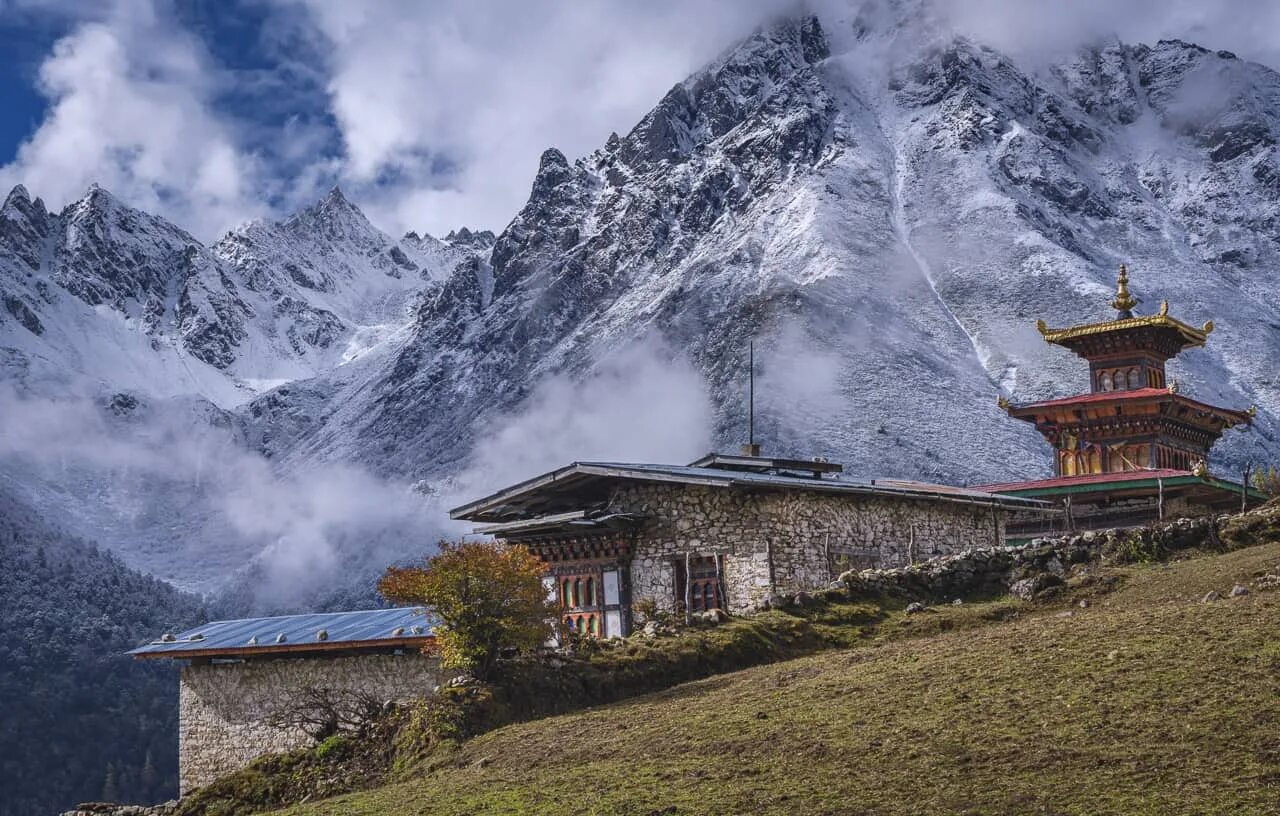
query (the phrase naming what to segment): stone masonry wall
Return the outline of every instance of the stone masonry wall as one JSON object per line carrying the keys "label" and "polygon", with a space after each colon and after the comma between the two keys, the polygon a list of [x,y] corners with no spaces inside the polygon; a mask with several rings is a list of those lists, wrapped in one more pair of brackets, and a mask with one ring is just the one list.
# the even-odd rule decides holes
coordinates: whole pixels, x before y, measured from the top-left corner
{"label": "stone masonry wall", "polygon": [[888,595],[925,603],[939,603],[977,593],[1006,592],[1028,600],[1062,583],[1072,565],[1099,560],[1117,562],[1160,559],[1181,550],[1198,547],[1224,551],[1280,535],[1280,507],[1265,506],[1239,515],[1183,518],[1142,528],[1097,530],[1050,538],[1037,538],[1024,545],[967,549],[910,566],[887,569],[850,570],[841,574],[829,588],[847,591],[853,597]]}
{"label": "stone masonry wall", "polygon": [[303,689],[318,688],[369,694],[387,701],[402,701],[427,695],[450,675],[441,672],[437,660],[412,652],[403,655],[377,654],[338,657],[290,658],[184,666],[180,678],[179,783],[182,794],[242,767],[259,755],[288,751],[308,744],[310,739],[302,729],[272,726],[273,717],[294,707]]}
{"label": "stone masonry wall", "polygon": [[675,607],[676,563],[686,555],[721,555],[728,612],[739,613],[761,607],[771,594],[787,594],[824,586],[837,574],[851,568],[900,566],[966,548],[995,545],[1003,540],[1006,513],[988,507],[943,501],[794,491],[761,492],[685,485],[644,484],[623,486],[611,497],[611,510],[643,514],[650,519],[637,535],[631,569],[632,598],[654,600],[660,608],[671,610]]}

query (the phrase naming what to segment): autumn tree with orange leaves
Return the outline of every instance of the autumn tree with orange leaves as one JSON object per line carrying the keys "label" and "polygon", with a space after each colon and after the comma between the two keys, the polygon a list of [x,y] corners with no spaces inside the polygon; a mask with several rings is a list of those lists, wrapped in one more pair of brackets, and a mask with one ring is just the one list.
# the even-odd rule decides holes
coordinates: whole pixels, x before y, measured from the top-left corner
{"label": "autumn tree with orange leaves", "polygon": [[420,567],[390,567],[378,583],[378,591],[391,602],[426,606],[439,621],[434,632],[443,667],[464,670],[483,680],[491,675],[499,655],[506,650],[532,651],[549,639],[557,612],[542,581],[546,565],[523,548],[506,546],[493,542],[441,542],[439,551]]}

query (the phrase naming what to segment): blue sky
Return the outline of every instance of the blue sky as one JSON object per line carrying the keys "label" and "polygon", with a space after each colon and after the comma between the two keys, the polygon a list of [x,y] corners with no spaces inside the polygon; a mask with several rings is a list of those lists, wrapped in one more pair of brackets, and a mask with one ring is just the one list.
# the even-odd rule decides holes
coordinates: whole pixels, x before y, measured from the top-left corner
{"label": "blue sky", "polygon": [[[611,131],[626,132],[674,84],[765,20],[806,0],[595,0],[591,3],[512,0],[0,0],[0,187],[21,183],[55,210],[80,196],[91,183],[98,182],[132,205],[164,215],[206,240],[249,218],[281,216],[308,204],[338,182],[378,225],[392,233],[414,230],[441,234],[456,226],[501,229],[523,203],[541,151],[553,146],[576,158],[602,145]],[[1138,42],[1176,35],[1276,65],[1280,3],[1250,0],[1077,0],[1070,4],[1040,0],[948,0],[940,5],[958,27],[997,47],[1039,54],[1107,35]],[[834,27],[847,26],[861,0],[807,0]]]}
{"label": "blue sky", "polygon": [[206,240],[249,218],[281,216],[309,203],[337,182],[379,225],[391,232],[424,230],[439,234],[458,226],[501,229],[523,202],[541,151],[553,145],[576,157],[600,146],[612,130],[625,131],[675,83],[756,24],[754,18],[779,4],[765,0],[750,14],[736,13],[732,0],[656,0],[640,3],[419,2],[408,0],[103,0],[0,0],[0,185],[22,184],[56,210],[98,182],[128,203],[167,216]]}

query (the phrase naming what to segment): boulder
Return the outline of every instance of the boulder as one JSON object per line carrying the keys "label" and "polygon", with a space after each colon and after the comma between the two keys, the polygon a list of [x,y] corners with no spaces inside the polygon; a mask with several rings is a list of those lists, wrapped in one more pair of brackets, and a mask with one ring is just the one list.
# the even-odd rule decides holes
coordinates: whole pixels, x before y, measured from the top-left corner
{"label": "boulder", "polygon": [[1235,584],[1229,593],[1233,597],[1238,597],[1250,594],[1249,588],[1239,584]]}
{"label": "boulder", "polygon": [[727,614],[721,609],[712,609],[694,613],[692,618],[701,623],[715,625],[725,622],[728,618]]}
{"label": "boulder", "polygon": [[1221,595],[1216,591],[1210,591],[1201,599],[1201,603],[1210,603],[1221,599]]}
{"label": "boulder", "polygon": [[1046,590],[1053,587],[1059,586],[1063,583],[1061,578],[1051,573],[1046,572],[1036,574],[1016,581],[1011,585],[1009,590],[1011,595],[1022,600],[1031,601]]}
{"label": "boulder", "polygon": [[908,604],[905,610],[906,614],[915,614],[924,612],[927,610],[927,606],[921,602],[913,602]]}

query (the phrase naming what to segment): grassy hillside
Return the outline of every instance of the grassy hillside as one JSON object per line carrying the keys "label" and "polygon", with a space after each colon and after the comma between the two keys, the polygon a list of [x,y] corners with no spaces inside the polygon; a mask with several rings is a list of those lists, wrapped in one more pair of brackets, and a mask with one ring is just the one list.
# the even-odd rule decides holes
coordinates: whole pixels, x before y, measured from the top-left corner
{"label": "grassy hillside", "polygon": [[[456,764],[398,784],[296,807],[288,814],[728,814],[732,813],[823,814],[1276,814],[1280,801],[1280,592],[1255,588],[1247,596],[1202,603],[1201,596],[1280,571],[1280,542],[1232,552],[1170,564],[1108,569],[1120,581],[1096,583],[1051,605],[1015,605],[1008,601],[943,608],[905,619],[886,642],[811,656],[703,680],[614,705],[502,728],[466,742]],[[966,627],[985,612],[1000,622],[979,628]],[[903,639],[901,626],[936,633]]]}

